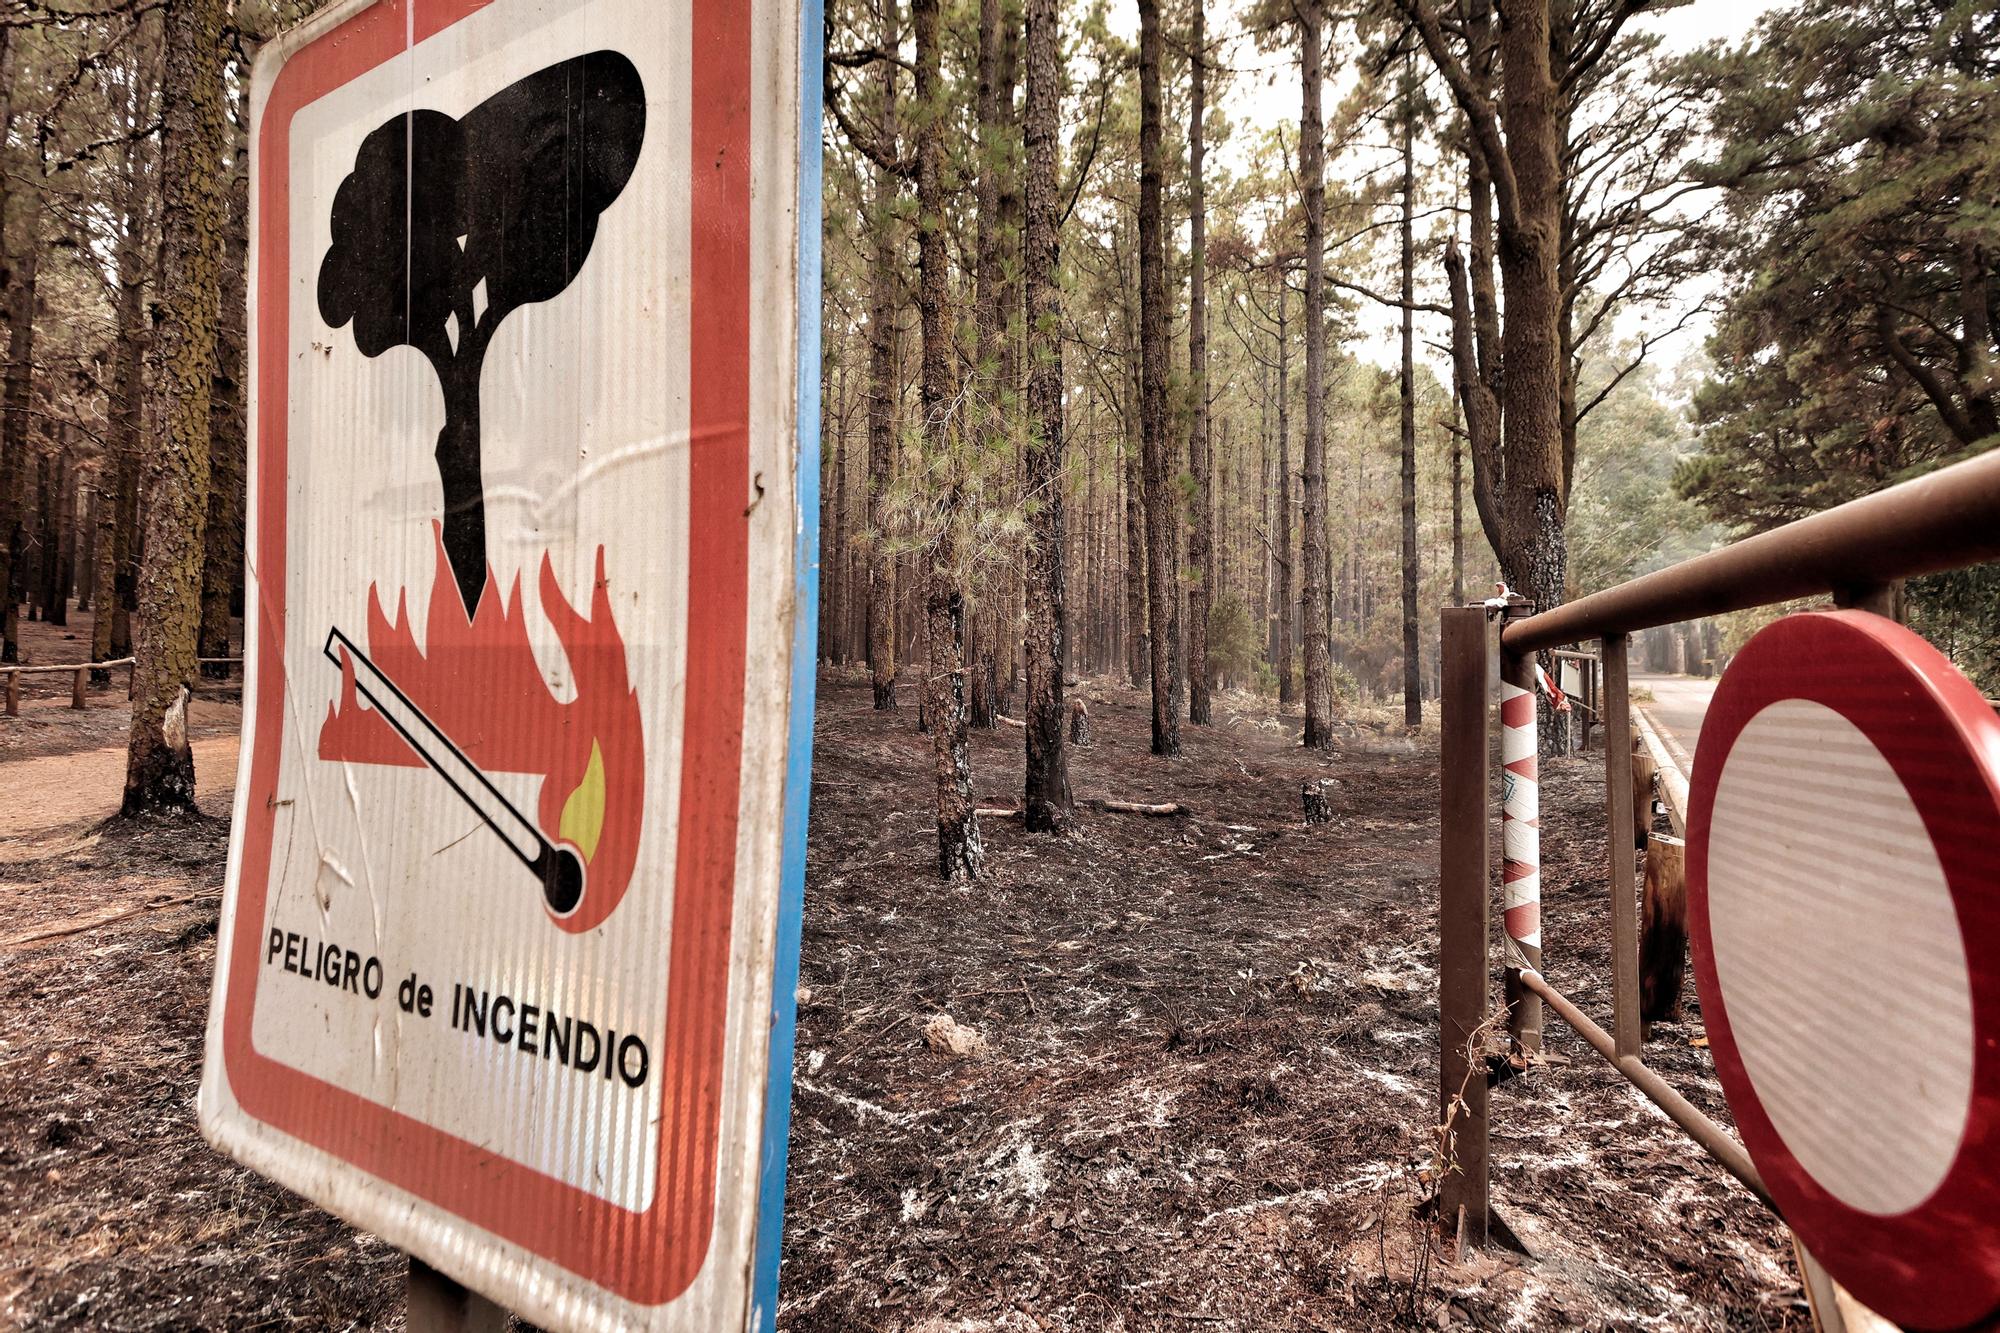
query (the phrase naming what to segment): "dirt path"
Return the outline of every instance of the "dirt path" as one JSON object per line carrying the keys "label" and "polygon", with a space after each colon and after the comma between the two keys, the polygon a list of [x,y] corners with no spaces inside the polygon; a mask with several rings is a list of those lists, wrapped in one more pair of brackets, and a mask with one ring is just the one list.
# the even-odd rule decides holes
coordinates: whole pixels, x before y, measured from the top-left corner
{"label": "dirt path", "polygon": [[[989,876],[967,892],[938,886],[926,799],[929,752],[913,713],[875,714],[865,688],[831,682],[821,691],[780,1327],[798,1333],[984,1333],[988,1330],[1366,1330],[1399,1326],[1561,1329],[1803,1327],[1804,1315],[1777,1227],[1567,1032],[1549,1034],[1557,1062],[1495,1092],[1494,1152],[1497,1205],[1537,1253],[1448,1266],[1413,1209],[1427,1193],[1434,1145],[1435,746],[1353,728],[1334,757],[1305,756],[1290,723],[1225,704],[1221,727],[1188,730],[1186,758],[1152,759],[1138,695],[1093,688],[1096,741],[1074,764],[1078,795],[1184,802],[1181,819],[1086,814],[1072,839],[1029,838],[1011,821],[986,820]],[[0,941],[52,920],[107,919],[82,933],[0,949],[0,1325],[0,1329],[380,1328],[400,1325],[400,1256],[208,1152],[191,1123],[227,829],[220,819],[110,829],[27,863],[0,864]],[[1600,788],[1590,764],[1556,764],[1544,780],[1546,933],[1551,976],[1594,1012],[1607,1008]],[[1663,1027],[1647,1057],[1711,1115],[1727,1115],[1694,1029]],[[1020,732],[1006,728],[973,739],[982,803],[1012,804],[1020,779]],[[1311,831],[1299,824],[1299,781],[1338,778],[1338,822]],[[923,1031],[939,1013],[979,1033],[985,1054],[963,1059],[932,1048]]]}

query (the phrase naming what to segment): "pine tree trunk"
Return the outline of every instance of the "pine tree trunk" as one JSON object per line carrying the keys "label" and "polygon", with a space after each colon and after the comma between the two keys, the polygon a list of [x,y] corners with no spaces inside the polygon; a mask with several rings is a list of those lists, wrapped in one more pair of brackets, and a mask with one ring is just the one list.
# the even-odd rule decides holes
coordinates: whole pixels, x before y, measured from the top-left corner
{"label": "pine tree trunk", "polygon": [[1463,446],[1458,434],[1454,434],[1452,442],[1451,467],[1452,507],[1451,556],[1452,585],[1451,602],[1454,607],[1466,605],[1464,576],[1463,478],[1462,473]]}
{"label": "pine tree trunk", "polygon": [[1190,198],[1189,344],[1191,409],[1188,454],[1193,488],[1188,560],[1193,579],[1189,599],[1188,653],[1189,717],[1194,724],[1207,725],[1212,721],[1211,684],[1208,662],[1208,628],[1216,574],[1213,547],[1211,446],[1208,433],[1205,240],[1206,218],[1204,191],[1204,119],[1206,103],[1204,0],[1193,0],[1190,37],[1191,89],[1188,162]]}
{"label": "pine tree trunk", "polygon": [[[1125,494],[1125,595],[1126,627],[1125,642],[1127,675],[1133,689],[1145,687],[1149,672],[1149,637],[1147,633],[1146,555],[1142,501],[1143,485],[1141,459],[1142,450],[1137,446],[1137,430],[1128,430],[1125,442],[1124,490]],[[1135,427],[1139,423],[1135,393],[1133,407],[1127,418]]]}
{"label": "pine tree trunk", "polygon": [[[231,604],[236,579],[243,562],[246,456],[244,379],[246,360],[248,206],[247,139],[239,131],[235,148],[237,167],[229,180],[229,225],[225,243],[211,408],[211,461],[198,654],[203,658],[220,659],[230,656]],[[202,668],[203,675],[219,680],[228,678],[231,668],[219,662]]]}
{"label": "pine tree trunk", "polygon": [[923,121],[917,128],[916,162],[919,251],[919,301],[922,332],[922,396],[927,446],[943,464],[944,482],[939,506],[943,519],[926,561],[924,601],[928,664],[925,713],[933,736],[940,877],[950,883],[976,881],[984,857],[972,794],[966,711],[966,666],[963,650],[964,616],[957,523],[964,500],[954,385],[955,332],[950,314],[941,133],[944,96],[940,75],[939,0],[913,0],[912,15],[916,52],[916,95]]}
{"label": "pine tree trunk", "polygon": [[1413,228],[1415,177],[1414,154],[1414,77],[1406,66],[1402,91],[1401,128],[1402,181],[1400,226],[1401,314],[1400,425],[1401,594],[1404,722],[1411,729],[1422,725],[1421,650],[1418,623],[1418,588],[1419,584],[1416,488],[1416,445],[1413,320],[1415,262]]}
{"label": "pine tree trunk", "polygon": [[1303,90],[1300,139],[1300,180],[1304,197],[1306,402],[1305,409],[1303,536],[1302,540],[1304,637],[1305,746],[1325,749],[1332,744],[1324,414],[1325,374],[1324,153],[1321,111],[1323,44],[1323,19],[1318,0],[1307,0],[1301,8]]}
{"label": "pine tree trunk", "polygon": [[1175,569],[1180,546],[1174,512],[1167,392],[1169,321],[1165,283],[1165,239],[1163,209],[1164,163],[1162,93],[1163,40],[1157,0],[1140,0],[1139,70],[1141,111],[1138,215],[1142,458],[1146,528],[1146,580],[1149,620],[1152,711],[1152,752],[1166,757],[1180,751],[1177,699],[1178,595]]}
{"label": "pine tree trunk", "polygon": [[96,534],[98,525],[100,500],[97,480],[93,477],[88,484],[88,499],[83,501],[84,511],[72,531],[73,568],[76,572],[77,606],[79,612],[90,611],[94,604],[96,568]]}
{"label": "pine tree trunk", "polygon": [[1024,278],[1028,348],[1026,479],[1029,531],[1027,593],[1028,615],[1023,824],[1028,831],[1054,831],[1069,819],[1072,806],[1065,745],[1064,676],[1067,640],[1063,374],[1057,183],[1061,70],[1059,64],[1059,0],[1026,0],[1026,86],[1023,121],[1026,154],[1024,189]]}
{"label": "pine tree trunk", "polygon": [[[895,463],[894,415],[898,392],[896,358],[897,341],[895,288],[897,269],[896,224],[892,207],[899,188],[893,175],[878,169],[870,220],[874,244],[870,278],[868,421],[868,489],[869,561],[867,649],[875,710],[892,710],[897,707],[896,563],[888,538],[889,498]],[[894,65],[880,61],[876,82],[883,100],[883,143],[896,146]],[[894,41],[895,0],[884,0],[884,41]]]}
{"label": "pine tree trunk", "polygon": [[21,602],[26,593],[28,547],[24,501],[31,465],[29,450],[30,401],[34,368],[41,211],[39,194],[30,190],[26,220],[21,226],[30,243],[16,261],[8,312],[9,341],[4,381],[0,381],[0,558],[0,661],[19,661],[18,628]]}
{"label": "pine tree trunk", "polygon": [[1291,516],[1292,502],[1289,442],[1290,406],[1288,290],[1281,273],[1278,285],[1278,310],[1277,506],[1275,544],[1278,647],[1274,668],[1278,674],[1280,707],[1296,703],[1299,695],[1295,668],[1296,612]]}
{"label": "pine tree trunk", "polygon": [[[1567,495],[1562,468],[1563,451],[1559,257],[1562,199],[1556,89],[1550,66],[1548,0],[1502,0],[1500,34],[1508,156],[1514,175],[1517,217],[1504,222],[1499,256],[1504,295],[1502,436],[1507,481],[1501,502],[1503,575],[1540,610],[1561,605],[1565,596]],[[1562,719],[1543,709],[1543,753],[1561,754],[1568,740]]]}
{"label": "pine tree trunk", "polygon": [[164,16],[162,206],[164,254],[154,383],[156,436],[149,452],[147,529],[139,592],[140,618],[124,813],[194,808],[194,765],[187,732],[186,706],[195,665],[209,468],[210,420],[221,261],[229,207],[220,169],[226,147],[223,70],[226,0],[168,0]]}

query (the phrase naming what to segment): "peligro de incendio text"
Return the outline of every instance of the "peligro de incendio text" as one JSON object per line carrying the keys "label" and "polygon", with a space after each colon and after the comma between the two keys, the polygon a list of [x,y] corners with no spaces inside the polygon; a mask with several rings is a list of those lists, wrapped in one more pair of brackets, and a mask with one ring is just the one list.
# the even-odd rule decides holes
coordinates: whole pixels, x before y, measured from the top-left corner
{"label": "peligro de incendio text", "polygon": [[[595,1074],[636,1089],[645,1084],[651,1067],[647,1044],[637,1034],[623,1033],[502,993],[454,981],[446,1019],[449,1026],[471,1038],[483,1038],[533,1058],[550,1061],[582,1075]],[[385,990],[385,973],[379,957],[272,927],[267,938],[265,965],[346,994],[378,1000]],[[438,1006],[439,996],[412,971],[396,984],[396,1003],[403,1013],[429,1020]]]}

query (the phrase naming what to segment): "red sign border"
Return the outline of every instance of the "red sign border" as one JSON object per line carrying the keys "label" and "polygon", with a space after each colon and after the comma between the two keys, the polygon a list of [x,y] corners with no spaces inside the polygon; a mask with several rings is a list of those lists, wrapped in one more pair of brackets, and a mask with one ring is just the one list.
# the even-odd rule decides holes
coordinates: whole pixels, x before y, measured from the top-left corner
{"label": "red sign border", "polygon": [[[2000,1121],[2000,870],[2000,720],[1975,686],[1926,640],[1880,615],[1850,610],[1792,615],[1760,631],[1731,663],[1706,714],[1690,794],[1687,862],[1691,935],[1699,994],[1716,1067],[1740,1133],[1782,1214],[1815,1257],[1864,1304],[1898,1323],[1957,1328],[1992,1314],[2000,1302]],[[1715,966],[1708,911],[1707,856],[1716,791],[1727,757],[1745,726],[1768,705],[1787,698],[1811,699],[1839,713],[1874,743],[1911,796],[1942,864],[1970,961],[1974,1035],[1972,1091],[1964,1136],[1943,1181],[1926,1200],[1901,1215],[1882,1217],[1856,1210],[1819,1185],[1790,1152],[1758,1099],[1732,1034]],[[1840,1097],[1843,1064],[1829,1052],[1827,1096]],[[1866,1079],[1866,1052],[1852,1052],[1851,1077]],[[1855,985],[1895,985],[1896,977],[1856,978]]]}
{"label": "red sign border", "polygon": [[631,1211],[260,1054],[251,1039],[259,950],[265,924],[284,690],[290,275],[290,128],[301,108],[479,10],[491,0],[379,0],[291,54],[273,81],[262,112],[257,150],[258,642],[255,729],[223,1032],[224,1069],[242,1112],[642,1306],[664,1305],[688,1289],[706,1261],[714,1224],[741,771],[747,642],[750,332],[751,8],[718,0],[693,0],[692,118],[691,171],[690,306],[703,322],[691,343],[689,587],[703,592],[689,599],[682,782],[667,1001],[671,1024],[656,1062],[662,1097],[656,1190],[648,1210]]}

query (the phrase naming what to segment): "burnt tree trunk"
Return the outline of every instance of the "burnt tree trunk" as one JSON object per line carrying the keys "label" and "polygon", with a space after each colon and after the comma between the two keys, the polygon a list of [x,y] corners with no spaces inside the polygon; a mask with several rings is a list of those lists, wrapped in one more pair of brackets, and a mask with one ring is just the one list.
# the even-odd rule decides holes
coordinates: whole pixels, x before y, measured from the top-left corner
{"label": "burnt tree trunk", "polygon": [[1157,0],[1140,0],[1139,74],[1141,111],[1138,215],[1142,458],[1146,528],[1146,567],[1152,708],[1152,752],[1166,757],[1180,753],[1175,660],[1179,639],[1176,567],[1179,544],[1174,516],[1172,465],[1168,439],[1167,364],[1169,335],[1165,277],[1165,242],[1163,208],[1164,166],[1162,87],[1163,38]]}
{"label": "burnt tree trunk", "polygon": [[1303,87],[1300,138],[1300,177],[1303,196],[1305,267],[1305,415],[1302,561],[1304,565],[1303,611],[1305,720],[1303,742],[1308,748],[1328,748],[1332,745],[1325,454],[1324,403],[1325,381],[1324,154],[1322,112],[1323,18],[1317,0],[1308,0],[1300,9]]}
{"label": "burnt tree trunk", "polygon": [[[236,167],[229,182],[229,226],[225,241],[211,406],[211,458],[198,656],[219,660],[230,655],[231,603],[243,561],[246,455],[244,376],[246,359],[245,294],[248,233],[247,144],[239,131],[236,146]],[[226,680],[231,668],[218,661],[201,669],[205,676]]]}
{"label": "burnt tree trunk", "polygon": [[[1128,680],[1134,689],[1142,688],[1147,682],[1149,670],[1147,622],[1147,599],[1145,581],[1146,555],[1142,501],[1143,484],[1140,448],[1136,441],[1137,430],[1128,428],[1124,452],[1125,611],[1126,615],[1125,653]],[[1136,428],[1138,420],[1136,392],[1128,419]]]}
{"label": "burnt tree trunk", "polygon": [[35,353],[36,312],[40,243],[39,225],[41,212],[38,192],[30,191],[27,218],[21,227],[29,241],[16,263],[7,315],[9,338],[5,375],[0,384],[0,555],[5,558],[0,570],[0,661],[19,661],[18,628],[21,601],[26,591],[27,535],[22,503],[30,471],[29,442],[29,415]]}
{"label": "burnt tree trunk", "polygon": [[1054,831],[1069,819],[1072,805],[1064,737],[1064,678],[1067,644],[1063,377],[1057,182],[1060,101],[1059,0],[1026,0],[1026,82],[1023,123],[1026,154],[1024,188],[1024,274],[1028,348],[1026,479],[1029,530],[1027,589],[1028,616],[1025,727],[1024,827],[1029,831]]}
{"label": "burnt tree trunk", "polygon": [[[888,539],[889,499],[895,464],[894,414],[898,394],[896,280],[898,270],[894,202],[900,188],[894,175],[878,167],[871,213],[873,256],[870,271],[867,519],[869,530],[867,651],[875,710],[893,710],[897,707],[896,564]],[[877,85],[882,101],[882,141],[893,150],[899,141],[895,116],[895,65],[878,61]],[[895,0],[884,0],[883,44],[895,42]]]}
{"label": "burnt tree trunk", "polygon": [[1189,304],[1190,420],[1188,449],[1193,511],[1188,546],[1188,562],[1193,581],[1190,589],[1187,658],[1190,722],[1208,726],[1212,718],[1210,670],[1208,664],[1208,628],[1215,581],[1211,484],[1212,465],[1206,378],[1207,373],[1204,162],[1204,119],[1206,102],[1204,0],[1193,0],[1190,39],[1191,85],[1188,162],[1190,202]]}
{"label": "burnt tree trunk", "polygon": [[1292,532],[1292,473],[1289,446],[1290,404],[1289,327],[1289,292],[1281,274],[1278,284],[1277,375],[1277,502],[1275,534],[1277,649],[1273,667],[1278,677],[1280,706],[1298,702],[1298,685],[1295,668],[1295,598]]}
{"label": "burnt tree trunk", "polygon": [[168,0],[164,23],[162,177],[163,266],[156,375],[156,432],[147,467],[148,527],[139,589],[140,617],[123,813],[194,809],[194,763],[187,732],[186,704],[195,664],[209,465],[210,412],[221,260],[229,205],[220,169],[226,147],[223,69],[225,0]]}
{"label": "burnt tree trunk", "polygon": [[1422,724],[1421,650],[1418,623],[1418,557],[1413,312],[1415,255],[1413,230],[1415,177],[1414,155],[1415,79],[1406,65],[1402,91],[1400,145],[1402,160],[1401,204],[1399,223],[1401,298],[1400,437],[1401,597],[1403,663],[1403,709],[1405,725],[1414,729]]}
{"label": "burnt tree trunk", "polygon": [[947,882],[967,883],[979,878],[983,854],[973,797],[967,732],[963,602],[957,526],[963,501],[963,464],[958,452],[954,373],[954,329],[948,308],[949,281],[941,136],[945,93],[940,72],[939,0],[914,0],[912,14],[916,53],[916,97],[923,123],[916,127],[916,159],[919,254],[919,304],[922,333],[921,395],[927,448],[943,463],[942,523],[934,537],[925,568],[924,604],[928,663],[924,710],[933,736],[939,872]]}

